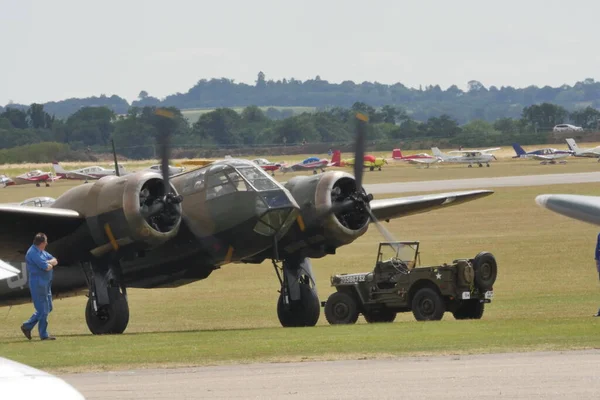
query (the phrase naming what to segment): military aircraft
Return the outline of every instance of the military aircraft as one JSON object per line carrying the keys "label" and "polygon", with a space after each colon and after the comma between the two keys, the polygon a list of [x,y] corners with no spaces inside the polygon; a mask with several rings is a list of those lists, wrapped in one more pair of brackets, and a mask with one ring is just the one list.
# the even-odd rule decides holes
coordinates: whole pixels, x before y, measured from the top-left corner
{"label": "military aircraft", "polygon": [[[383,165],[388,163],[384,157],[380,157],[378,158],[372,155],[368,154],[363,157],[363,164],[364,168],[369,168],[370,171],[374,171],[376,168],[381,171]],[[345,159],[341,161],[340,166],[349,166],[353,167],[355,165],[355,161],[354,157],[349,159]]]}
{"label": "military aircraft", "polygon": [[316,157],[311,157],[307,158],[300,162],[292,165],[288,165],[284,163],[280,165],[280,170],[284,173],[295,171],[303,171],[312,170],[313,174],[317,174],[317,169],[321,170],[321,172],[325,172],[325,168],[336,166],[340,166],[341,159],[341,152],[335,151],[332,156],[331,162],[327,159],[323,159]]}
{"label": "military aircraft", "polygon": [[[115,175],[115,169],[107,169],[100,166],[92,166],[74,170],[67,171],[60,165],[58,161],[53,161],[53,168],[57,176],[64,179],[83,180],[87,181],[90,180],[96,180],[106,176]],[[118,164],[119,175],[125,175],[128,173],[122,165]]]}
{"label": "military aircraft", "polygon": [[444,163],[467,163],[469,168],[472,167],[472,164],[478,164],[481,168],[484,162],[488,168],[490,160],[497,160],[493,154],[489,154],[488,152],[499,150],[501,148],[493,148],[481,150],[455,150],[448,153],[459,153],[462,155],[456,156],[452,156],[442,153],[437,147],[433,147],[432,152],[435,157],[439,157]]}
{"label": "military aircraft", "polygon": [[600,145],[593,148],[581,149],[577,144],[573,138],[567,138],[566,141],[570,150],[571,150],[574,156],[579,157],[585,157],[598,158],[598,162],[600,162]]}
{"label": "military aircraft", "polygon": [[38,187],[40,187],[40,183],[44,183],[47,188],[51,185],[48,183],[57,180],[61,178],[57,176],[52,176],[52,173],[48,172],[44,172],[38,169],[39,170],[33,170],[20,175],[14,178],[14,182],[16,185],[29,184],[34,184]]}
{"label": "military aircraft", "polygon": [[512,158],[525,158],[530,159],[541,160],[542,165],[559,163],[563,164],[567,161],[556,161],[570,156],[574,153],[571,151],[558,150],[553,148],[547,148],[539,149],[527,152],[518,144],[514,142],[513,147],[517,155]]}
{"label": "military aircraft", "polygon": [[[141,171],[123,176],[107,176],[91,184],[72,187],[47,207],[33,207],[8,204],[0,204],[0,257],[15,270],[4,270],[5,281],[0,281],[0,306],[30,302],[23,256],[36,232],[45,232],[49,239],[47,250],[60,261],[54,269],[52,291],[55,298],[81,294],[88,294],[85,312],[87,326],[93,334],[123,333],[129,320],[127,288],[175,287],[206,278],[215,270],[229,263],[259,263],[271,259],[279,281],[278,317],[282,326],[315,326],[320,315],[320,306],[310,259],[324,257],[364,235],[372,221],[384,235],[385,229],[378,219],[387,220],[460,204],[492,194],[490,190],[475,190],[376,200],[362,188],[363,164],[355,164],[354,175],[341,171],[328,171],[317,175],[293,177],[283,186],[252,161],[230,158],[174,176],[147,171]],[[158,108],[156,122],[161,151],[162,171],[167,171],[169,134],[172,114]],[[363,161],[367,121],[360,113],[357,119],[357,135],[355,159]]]}

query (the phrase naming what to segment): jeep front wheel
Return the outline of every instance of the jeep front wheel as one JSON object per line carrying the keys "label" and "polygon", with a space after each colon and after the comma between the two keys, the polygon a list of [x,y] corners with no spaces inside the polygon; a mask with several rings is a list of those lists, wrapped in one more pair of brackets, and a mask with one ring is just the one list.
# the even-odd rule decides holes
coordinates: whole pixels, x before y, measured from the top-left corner
{"label": "jeep front wheel", "polygon": [[412,302],[412,311],[414,316],[417,321],[441,320],[445,311],[445,305],[442,297],[434,290],[428,287],[419,289],[413,297]]}
{"label": "jeep front wheel", "polygon": [[342,292],[336,292],[329,296],[325,306],[325,314],[327,321],[331,324],[355,324],[359,316],[356,300],[351,296]]}

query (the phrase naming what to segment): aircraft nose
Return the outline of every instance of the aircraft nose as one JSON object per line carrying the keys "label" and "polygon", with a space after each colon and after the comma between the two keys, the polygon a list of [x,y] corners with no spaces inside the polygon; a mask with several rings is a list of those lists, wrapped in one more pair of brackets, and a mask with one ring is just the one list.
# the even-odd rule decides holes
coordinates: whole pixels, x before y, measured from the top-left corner
{"label": "aircraft nose", "polygon": [[600,225],[600,197],[592,196],[574,195],[558,194],[556,195],[546,194],[537,196],[535,200],[539,205],[559,214],[593,224]]}
{"label": "aircraft nose", "polygon": [[274,236],[281,237],[287,232],[296,219],[299,214],[299,207],[292,197],[282,190],[268,193],[263,193],[262,196],[257,197],[256,206],[256,214],[259,218],[254,229],[258,233],[267,236]]}

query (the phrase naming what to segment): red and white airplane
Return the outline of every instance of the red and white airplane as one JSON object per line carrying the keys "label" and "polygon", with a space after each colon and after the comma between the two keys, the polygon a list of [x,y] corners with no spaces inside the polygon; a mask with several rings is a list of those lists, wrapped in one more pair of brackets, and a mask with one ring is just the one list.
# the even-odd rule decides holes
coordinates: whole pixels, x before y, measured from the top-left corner
{"label": "red and white airplane", "polygon": [[46,187],[50,186],[49,182],[52,182],[61,178],[58,176],[54,176],[49,172],[44,172],[40,170],[33,170],[18,176],[14,178],[14,182],[16,185],[29,184],[36,184],[39,188],[40,183],[44,183]]}
{"label": "red and white airplane", "polygon": [[[105,176],[115,175],[115,169],[108,169],[98,166],[92,166],[74,170],[66,171],[56,160],[53,164],[53,168],[57,176],[64,179],[85,180],[96,180],[101,178]],[[127,173],[122,165],[118,165],[120,175],[126,175]]]}
{"label": "red and white airplane", "polygon": [[270,172],[274,177],[274,172],[280,168],[282,164],[281,163],[277,163],[271,162],[268,160],[264,158],[259,158],[251,160],[256,164],[258,165],[265,171]]}
{"label": "red and white airplane", "polygon": [[5,175],[0,175],[0,187],[4,187],[8,186],[15,185],[15,182],[10,178]]}
{"label": "red and white airplane", "polygon": [[341,160],[341,152],[337,150],[333,152],[331,161],[326,159],[321,159],[317,157],[310,157],[298,163],[292,165],[282,164],[280,167],[280,169],[283,173],[295,171],[303,171],[312,170],[314,175],[317,173],[317,169],[320,169],[323,173],[325,168],[329,167],[340,166]]}
{"label": "red and white airplane", "polygon": [[433,156],[426,153],[420,153],[412,155],[407,156],[403,156],[401,149],[393,149],[392,156],[392,161],[400,161],[407,162],[411,164],[422,165],[426,165],[429,169],[429,165],[438,163],[443,160],[439,157]]}

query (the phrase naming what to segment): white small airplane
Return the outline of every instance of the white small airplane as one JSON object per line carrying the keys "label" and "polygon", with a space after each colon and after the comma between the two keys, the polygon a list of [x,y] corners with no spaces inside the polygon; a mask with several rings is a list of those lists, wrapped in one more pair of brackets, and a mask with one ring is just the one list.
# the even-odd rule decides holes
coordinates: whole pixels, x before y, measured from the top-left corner
{"label": "white small airplane", "polygon": [[581,149],[577,144],[573,138],[567,138],[566,141],[568,145],[569,149],[573,151],[573,155],[577,157],[585,157],[598,158],[598,162],[600,162],[600,145],[593,148]]}
{"label": "white small airplane", "polygon": [[[460,150],[450,151],[448,155],[443,153],[436,147],[432,147],[432,152],[434,156],[439,158],[446,163],[464,163],[468,164],[468,167],[472,167],[472,164],[478,164],[481,168],[484,163],[489,167],[489,162],[493,160],[497,160],[493,154],[489,154],[488,152],[499,150],[499,147],[481,150]],[[450,153],[459,153],[462,155],[455,156],[451,156]]]}
{"label": "white small airplane", "polygon": [[[115,175],[115,169],[107,169],[100,166],[92,166],[70,171],[65,170],[57,161],[53,162],[53,167],[56,174],[58,176],[65,179],[84,180],[87,182],[89,180],[96,180],[101,178],[107,176]],[[118,164],[119,172],[120,176],[125,175],[128,173],[122,165]]]}
{"label": "white small airplane", "polygon": [[[173,175],[181,173],[185,171],[185,167],[181,166],[173,166],[169,165],[168,167],[170,176]],[[156,164],[147,168],[146,170],[149,170],[163,174],[162,173],[162,169],[160,164]]]}
{"label": "white small airplane", "polygon": [[[38,399],[42,398],[68,400],[84,400],[85,398],[80,392],[63,380],[55,376],[45,372],[15,361],[0,357],[0,389],[3,399]],[[0,275],[3,272],[0,266]]]}

